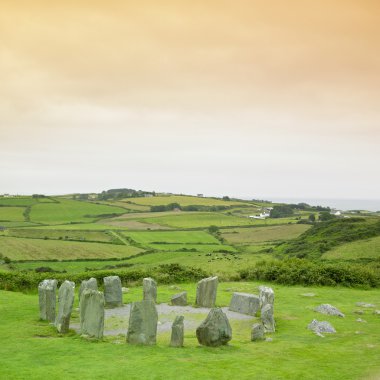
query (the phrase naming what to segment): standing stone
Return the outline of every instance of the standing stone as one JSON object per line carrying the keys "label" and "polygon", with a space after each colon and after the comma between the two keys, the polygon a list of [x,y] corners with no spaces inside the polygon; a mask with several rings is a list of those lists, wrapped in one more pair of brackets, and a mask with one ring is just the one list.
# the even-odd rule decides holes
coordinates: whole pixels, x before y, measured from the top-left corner
{"label": "standing stone", "polygon": [[152,300],[144,300],[140,302],[136,302],[132,303],[129,320],[129,326],[127,334],[127,342],[131,344],[153,345],[156,344],[157,326],[158,319],[158,315],[155,304]]}
{"label": "standing stone", "polygon": [[187,292],[185,291],[180,293],[179,293],[173,296],[172,296],[171,300],[171,304],[177,306],[186,306],[187,304]]}
{"label": "standing stone", "polygon": [[98,289],[97,280],[93,277],[88,280],[83,280],[81,283],[79,291],[79,301],[80,299],[82,294],[85,289],[99,290]]}
{"label": "standing stone", "polygon": [[214,276],[216,277],[211,277],[203,279],[197,283],[196,300],[196,305],[200,307],[207,307],[211,308],[215,306],[218,282],[218,277]]}
{"label": "standing stone", "polygon": [[75,283],[70,281],[65,280],[62,284],[59,289],[58,294],[58,312],[55,323],[56,328],[59,333],[67,333],[69,329],[70,319],[73,306],[74,298]]}
{"label": "standing stone", "polygon": [[121,281],[119,277],[120,276],[107,276],[109,277],[104,277],[104,288],[105,306],[111,308],[118,307],[122,306],[123,302],[122,301],[122,290]]}
{"label": "standing stone", "polygon": [[227,344],[232,338],[232,330],[227,317],[225,313],[219,308],[212,308],[207,317],[196,330],[196,334],[198,341],[201,345],[210,346],[214,347]]}
{"label": "standing stone", "polygon": [[100,339],[103,337],[105,312],[104,310],[105,302],[103,293],[96,290],[90,289],[83,289],[82,295],[80,301],[80,328],[81,334],[83,334]]}
{"label": "standing stone", "polygon": [[39,301],[40,317],[42,320],[46,320],[50,322],[55,322],[56,314],[56,296],[57,280],[45,279],[40,283],[38,287]]}
{"label": "standing stone", "polygon": [[269,304],[273,305],[274,303],[274,292],[272,288],[265,286],[259,286],[259,296],[260,300],[261,308],[267,304]]}
{"label": "standing stone", "polygon": [[260,300],[258,296],[252,294],[244,293],[233,293],[230,304],[229,310],[240,313],[254,316],[260,308]]}
{"label": "standing stone", "polygon": [[251,341],[256,341],[265,340],[264,332],[264,328],[263,324],[259,323],[257,323],[252,326],[251,335]]}
{"label": "standing stone", "polygon": [[275,332],[275,325],[274,316],[273,305],[269,304],[265,304],[261,311],[261,319],[264,326],[264,331],[267,332]]}
{"label": "standing stone", "polygon": [[171,336],[170,346],[173,347],[183,347],[184,339],[184,316],[176,316],[176,317],[172,325]]}
{"label": "standing stone", "polygon": [[150,278],[144,278],[143,281],[143,299],[146,300],[151,300],[156,303],[157,295],[157,284],[155,280],[149,277]]}

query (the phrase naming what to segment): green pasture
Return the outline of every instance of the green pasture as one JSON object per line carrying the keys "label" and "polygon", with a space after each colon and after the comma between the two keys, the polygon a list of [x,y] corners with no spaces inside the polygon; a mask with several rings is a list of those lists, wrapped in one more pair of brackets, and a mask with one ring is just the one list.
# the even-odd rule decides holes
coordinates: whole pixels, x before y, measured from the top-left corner
{"label": "green pasture", "polygon": [[236,250],[233,246],[218,244],[181,244],[158,244],[150,243],[145,245],[146,247],[158,250],[165,251],[176,251],[194,249],[201,252],[211,252],[223,250],[230,252],[236,252]]}
{"label": "green pasture", "polygon": [[[235,320],[231,322],[233,337],[227,346],[212,348],[199,346],[193,329],[185,331],[185,348],[169,348],[169,333],[159,333],[156,346],[147,347],[125,344],[125,334],[114,337],[107,337],[102,341],[96,342],[82,338],[72,332],[64,336],[56,333],[54,327],[39,319],[37,293],[29,294],[0,291],[0,314],[2,318],[0,333],[4,344],[0,345],[1,378],[8,379],[83,379],[185,379],[255,379],[266,380],[281,379],[330,380],[341,379],[350,380],[379,378],[380,372],[380,329],[379,318],[368,309],[361,317],[368,322],[362,323],[355,321],[358,317],[354,312],[356,302],[379,303],[380,290],[363,291],[355,289],[320,287],[311,288],[282,286],[267,284],[273,287],[276,295],[275,308],[277,332],[269,335],[274,341],[268,342],[250,342],[251,322]],[[227,306],[234,291],[256,293],[259,283],[219,283],[217,306]],[[194,303],[196,284],[159,285],[158,302],[167,302],[173,294],[185,290],[189,293],[189,301]],[[314,318],[330,321],[338,333],[320,338],[305,328]],[[346,313],[345,319],[314,313],[313,308],[322,303],[331,303]],[[130,292],[124,295],[124,302],[141,300],[142,290],[140,286],[130,288]],[[72,320],[78,323],[78,312],[74,310]],[[305,297],[301,294],[315,292],[315,297]],[[185,319],[193,317],[185,313]]]}
{"label": "green pasture", "polygon": [[24,218],[25,219],[23,214],[25,210],[25,208],[21,207],[0,207],[0,223],[4,222],[2,221],[11,222],[24,221]]}
{"label": "green pasture", "polygon": [[129,201],[135,204],[142,205],[154,206],[163,205],[167,205],[173,203],[177,203],[181,206],[199,205],[200,206],[228,206],[241,205],[239,206],[249,205],[249,202],[230,201],[226,201],[219,199],[209,198],[205,198],[193,196],[175,195],[168,196],[141,197],[135,198],[129,198],[124,201]]}
{"label": "green pasture", "polygon": [[65,259],[88,258],[120,258],[135,255],[142,250],[133,246],[101,243],[79,242],[56,240],[48,240],[0,236],[0,254],[8,257],[12,260],[39,260],[56,259],[60,260]]}
{"label": "green pasture", "polygon": [[141,244],[162,243],[173,243],[196,244],[220,244],[218,240],[213,236],[203,231],[146,231],[123,231],[121,235],[132,238],[135,241]]}
{"label": "green pasture", "polygon": [[120,214],[125,213],[125,210],[119,207],[98,204],[80,201],[69,200],[63,198],[59,198],[59,203],[47,203],[35,204],[32,208],[30,215],[30,221],[47,224],[60,224],[74,222],[90,222],[105,214]]}
{"label": "green pasture", "polygon": [[6,235],[8,236],[39,239],[45,239],[68,240],[90,241],[105,242],[111,242],[114,240],[112,235],[109,233],[101,231],[73,230],[58,230],[46,229],[26,228],[18,229],[15,228],[8,230]]}
{"label": "green pasture", "polygon": [[224,239],[228,242],[233,244],[250,243],[259,243],[268,241],[285,240],[292,239],[297,237],[311,227],[309,225],[301,224],[286,224],[284,225],[271,225],[267,227],[241,228],[227,229],[223,229],[221,232]]}
{"label": "green pasture", "polygon": [[334,248],[328,251],[321,256],[323,260],[344,260],[376,259],[380,260],[380,236],[364,240],[361,240],[345,244]]}

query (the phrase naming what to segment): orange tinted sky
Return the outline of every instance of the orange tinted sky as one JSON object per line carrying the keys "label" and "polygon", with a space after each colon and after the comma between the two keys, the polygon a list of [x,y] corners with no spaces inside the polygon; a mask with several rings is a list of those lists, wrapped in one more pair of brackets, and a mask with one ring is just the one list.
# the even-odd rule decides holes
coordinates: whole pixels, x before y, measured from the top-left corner
{"label": "orange tinted sky", "polygon": [[376,170],[379,163],[380,119],[380,2],[372,0],[311,1],[307,0],[161,1],[1,1],[0,20],[0,192],[38,192],[55,193],[99,190],[117,186],[195,193],[247,195],[252,196],[341,197],[379,198],[380,185]]}

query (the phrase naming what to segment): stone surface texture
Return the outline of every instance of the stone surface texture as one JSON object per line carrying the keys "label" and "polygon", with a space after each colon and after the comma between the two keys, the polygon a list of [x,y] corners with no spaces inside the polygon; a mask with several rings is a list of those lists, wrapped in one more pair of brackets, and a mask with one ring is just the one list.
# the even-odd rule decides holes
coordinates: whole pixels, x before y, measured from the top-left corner
{"label": "stone surface texture", "polygon": [[315,311],[320,313],[322,314],[334,316],[344,317],[344,314],[339,310],[335,307],[329,304],[322,304],[320,305],[314,309]]}
{"label": "stone surface texture", "polygon": [[103,292],[87,288],[83,290],[82,295],[80,301],[80,333],[86,335],[100,339],[103,337],[104,327],[105,309],[104,311],[105,303],[104,296]]}
{"label": "stone surface texture", "polygon": [[212,308],[207,317],[196,330],[196,335],[199,343],[202,345],[214,347],[224,345],[228,343],[232,338],[232,330],[230,324],[226,315],[220,308]]}
{"label": "stone surface texture", "polygon": [[58,294],[58,311],[55,323],[56,328],[59,333],[67,333],[69,329],[70,319],[74,301],[75,283],[67,280],[62,283],[59,289]]}
{"label": "stone surface texture", "polygon": [[39,303],[40,317],[42,320],[46,320],[50,322],[55,322],[56,314],[56,298],[57,280],[53,279],[45,279],[38,285]]}
{"label": "stone surface texture", "polygon": [[97,281],[95,278],[91,278],[88,280],[83,280],[81,283],[79,290],[79,301],[80,299],[82,294],[85,289],[99,290],[98,289]]}
{"label": "stone surface texture", "polygon": [[176,317],[172,325],[170,346],[173,347],[183,347],[184,343],[184,316],[176,316]]}
{"label": "stone surface texture", "polygon": [[121,281],[119,277],[120,276],[107,276],[109,277],[104,277],[104,290],[105,306],[110,308],[123,306],[121,305],[123,304],[122,297],[122,290]]}
{"label": "stone surface texture", "polygon": [[260,341],[265,340],[264,329],[264,328],[263,324],[259,323],[257,323],[252,326],[251,335],[251,341]]}
{"label": "stone surface texture", "polygon": [[273,305],[274,303],[274,292],[272,288],[265,286],[259,286],[259,294],[260,304],[261,308],[267,304],[269,304]]}
{"label": "stone surface texture", "polygon": [[275,332],[275,325],[274,314],[273,305],[271,304],[265,304],[261,310],[261,319],[264,326],[264,331],[267,332]]}
{"label": "stone surface texture", "polygon": [[229,310],[237,312],[244,314],[255,316],[258,311],[259,311],[260,307],[260,298],[256,295],[245,293],[233,293],[229,306]]}
{"label": "stone surface texture", "polygon": [[157,326],[158,319],[158,315],[154,301],[150,300],[144,300],[140,302],[136,302],[132,303],[129,320],[129,325],[127,335],[127,342],[131,344],[152,345],[156,344]]}
{"label": "stone surface texture", "polygon": [[157,297],[157,284],[155,280],[149,277],[150,278],[144,278],[143,281],[143,299],[146,300],[151,300],[156,303]]}
{"label": "stone surface texture", "polygon": [[313,331],[318,334],[327,333],[336,333],[336,331],[332,325],[329,322],[325,321],[319,321],[315,319],[313,319],[313,321],[308,325],[308,329]]}
{"label": "stone surface texture", "polygon": [[173,295],[171,299],[171,304],[177,306],[186,306],[187,304],[187,292],[186,291]]}
{"label": "stone surface texture", "polygon": [[207,307],[211,308],[214,307],[216,299],[218,283],[218,277],[214,276],[216,277],[211,277],[203,279],[197,283],[196,298],[196,305],[200,307]]}

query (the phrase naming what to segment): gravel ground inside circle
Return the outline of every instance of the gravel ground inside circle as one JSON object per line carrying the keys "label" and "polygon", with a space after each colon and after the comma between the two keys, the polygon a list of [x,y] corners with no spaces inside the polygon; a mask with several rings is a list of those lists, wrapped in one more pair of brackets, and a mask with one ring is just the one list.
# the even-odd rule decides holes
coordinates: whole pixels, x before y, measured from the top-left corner
{"label": "gravel ground inside circle", "polygon": [[[184,321],[185,333],[189,331],[194,331],[206,317],[211,309],[209,308],[202,308],[190,306],[172,306],[166,303],[157,304],[158,319],[157,334],[171,332],[171,326],[174,320],[177,315],[182,315],[185,317]],[[131,304],[126,304],[121,307],[105,310],[105,319],[104,336],[110,336],[125,335],[127,331],[130,312]],[[252,316],[239,313],[228,310],[228,307],[223,307],[222,310],[227,316],[229,320],[239,320],[254,321],[256,318]],[[80,327],[78,323],[72,323],[69,327],[79,333]]]}

